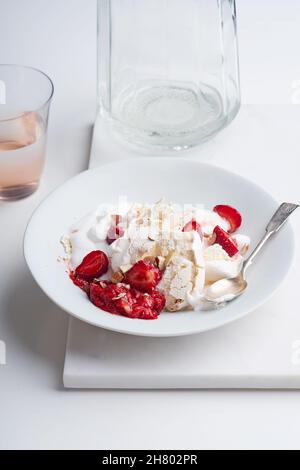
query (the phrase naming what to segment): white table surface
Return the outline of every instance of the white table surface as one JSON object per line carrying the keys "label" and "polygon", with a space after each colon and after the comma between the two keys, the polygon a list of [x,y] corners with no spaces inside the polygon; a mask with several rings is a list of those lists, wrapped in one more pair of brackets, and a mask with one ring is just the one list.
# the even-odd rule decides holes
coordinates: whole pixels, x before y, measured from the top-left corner
{"label": "white table surface", "polygon": [[[44,69],[54,80],[56,88],[50,123],[47,165],[42,186],[36,195],[24,201],[0,205],[0,257],[2,273],[0,277],[0,339],[7,343],[7,366],[0,366],[0,448],[84,448],[112,449],[121,448],[228,448],[300,448],[299,429],[300,407],[300,392],[165,391],[65,391],[61,384],[67,322],[67,315],[52,304],[37,287],[28,272],[22,257],[22,237],[26,223],[32,211],[43,197],[59,184],[85,168],[89,152],[91,128],[95,115],[96,38],[95,19],[95,0],[9,0],[0,0],[0,62],[26,63]],[[294,0],[283,2],[273,0],[271,9],[269,0],[239,0],[241,64],[244,102],[290,103],[292,82],[300,78],[300,62],[298,58],[300,7]],[[274,175],[277,179],[281,168],[277,161]],[[293,176],[291,194],[296,190]]]}

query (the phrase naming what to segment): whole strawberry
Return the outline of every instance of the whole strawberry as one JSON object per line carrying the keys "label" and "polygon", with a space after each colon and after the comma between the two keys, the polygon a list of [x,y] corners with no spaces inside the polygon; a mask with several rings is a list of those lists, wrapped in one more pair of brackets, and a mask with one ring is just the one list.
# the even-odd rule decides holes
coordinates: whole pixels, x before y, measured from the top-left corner
{"label": "whole strawberry", "polygon": [[91,281],[95,278],[100,277],[108,271],[109,263],[108,257],[104,252],[100,251],[94,251],[85,256],[82,262],[76,269],[74,274],[76,278],[83,279],[87,281]]}
{"label": "whole strawberry", "polygon": [[130,270],[126,272],[124,282],[129,284],[130,286],[143,292],[151,292],[155,288],[162,278],[162,272],[159,268],[152,264],[146,262],[142,260],[136,263]]}

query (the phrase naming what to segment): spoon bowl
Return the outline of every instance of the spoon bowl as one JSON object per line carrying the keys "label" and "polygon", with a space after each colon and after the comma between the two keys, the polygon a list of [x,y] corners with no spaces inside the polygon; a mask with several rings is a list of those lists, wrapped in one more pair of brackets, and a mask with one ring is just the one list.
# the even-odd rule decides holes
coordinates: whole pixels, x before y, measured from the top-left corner
{"label": "spoon bowl", "polygon": [[214,283],[207,287],[204,294],[207,301],[215,303],[221,303],[228,302],[241,295],[246,290],[248,283],[241,275],[237,277],[232,279],[222,279]]}

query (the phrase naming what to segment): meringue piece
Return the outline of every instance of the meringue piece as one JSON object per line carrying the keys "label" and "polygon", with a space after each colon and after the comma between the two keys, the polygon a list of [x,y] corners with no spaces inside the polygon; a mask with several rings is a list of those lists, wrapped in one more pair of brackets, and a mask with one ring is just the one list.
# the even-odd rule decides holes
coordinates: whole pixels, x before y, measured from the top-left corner
{"label": "meringue piece", "polygon": [[196,257],[200,265],[203,265],[202,258],[202,246],[201,239],[198,233],[193,231],[187,232],[178,231],[171,234],[169,238],[162,236],[160,240],[157,241],[161,257],[162,256],[168,258],[170,253],[174,252],[182,255],[191,261],[195,261]]}
{"label": "meringue piece", "polygon": [[147,253],[147,256],[156,256],[157,249],[156,248],[156,242],[152,241],[147,238],[146,239],[142,238],[129,237],[129,233],[125,233],[125,236],[118,239],[111,244],[111,264],[114,271],[118,270],[121,266],[128,265],[132,265],[141,260]]}
{"label": "meringue piece", "polygon": [[187,296],[190,291],[191,293],[193,286],[193,263],[185,258],[178,256],[173,256],[169,264],[164,273],[164,275],[159,287],[166,294],[166,309],[170,311],[178,311],[188,306]]}
{"label": "meringue piece", "polygon": [[62,236],[60,240],[60,242],[62,245],[64,249],[66,255],[68,260],[71,256],[72,252],[72,245],[69,237],[65,236]]}
{"label": "meringue piece", "polygon": [[198,233],[194,231],[192,232],[180,232],[179,236],[171,240],[172,244],[173,254],[170,258],[161,283],[161,287],[165,293],[167,301],[166,306],[167,310],[172,311],[182,310],[189,305],[193,307],[196,303],[201,301],[205,280],[205,266],[202,251],[202,244],[201,239]]}
{"label": "meringue piece", "polygon": [[134,264],[143,258],[143,257],[147,252],[147,256],[155,256],[157,250],[156,249],[156,242],[146,239],[144,239],[134,238],[130,240],[128,251],[129,257],[130,255],[131,264]]}
{"label": "meringue piece", "polygon": [[205,249],[203,253],[203,257],[205,262],[211,261],[222,260],[230,260],[230,258],[226,251],[218,244],[214,244]]}

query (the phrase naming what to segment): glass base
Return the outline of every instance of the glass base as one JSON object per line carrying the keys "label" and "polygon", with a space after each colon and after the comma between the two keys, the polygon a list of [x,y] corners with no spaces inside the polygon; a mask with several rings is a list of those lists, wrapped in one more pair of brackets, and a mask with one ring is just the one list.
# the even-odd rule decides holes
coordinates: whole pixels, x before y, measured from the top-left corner
{"label": "glass base", "polygon": [[31,183],[25,184],[6,187],[1,187],[0,185],[0,201],[14,201],[22,199],[27,197],[31,195],[37,190],[39,186],[39,182],[33,182]]}
{"label": "glass base", "polygon": [[140,146],[166,150],[184,150],[199,144],[216,134],[230,122],[239,110],[239,102],[235,111],[231,117],[225,112],[220,94],[216,89],[202,84],[198,89],[193,83],[179,82],[167,82],[154,80],[141,82],[131,89],[126,89],[113,104],[113,128],[130,143]]}

